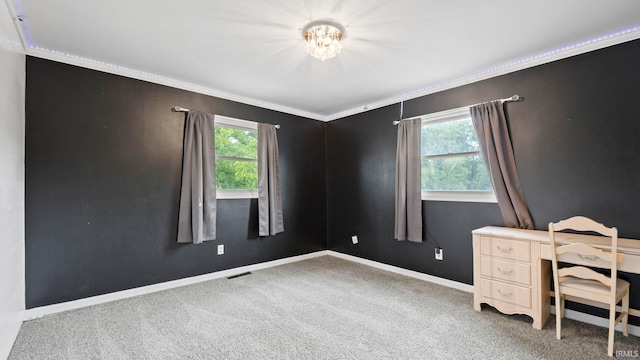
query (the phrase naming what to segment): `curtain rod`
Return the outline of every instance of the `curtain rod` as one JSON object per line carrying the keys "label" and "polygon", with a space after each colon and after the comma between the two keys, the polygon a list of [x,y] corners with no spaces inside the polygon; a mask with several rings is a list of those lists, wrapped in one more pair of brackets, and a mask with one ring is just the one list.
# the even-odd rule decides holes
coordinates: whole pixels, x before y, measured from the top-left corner
{"label": "curtain rod", "polygon": [[[171,109],[174,112],[188,112],[191,110],[189,109],[178,106],[176,106]],[[280,125],[279,124],[275,124],[277,125],[274,125],[276,129],[280,129]]]}
{"label": "curtain rod", "polygon": [[[494,100],[492,101],[501,101],[502,103],[509,102],[513,102],[521,100],[519,95],[513,95],[512,97]],[[400,123],[400,121],[405,120],[416,118],[418,117],[415,117],[406,119],[402,119],[402,117],[401,116],[401,120],[393,121],[393,125],[396,125]],[[476,104],[470,105],[467,107],[471,107],[479,105],[484,103],[478,103]],[[401,112],[402,110],[402,101],[401,103]]]}

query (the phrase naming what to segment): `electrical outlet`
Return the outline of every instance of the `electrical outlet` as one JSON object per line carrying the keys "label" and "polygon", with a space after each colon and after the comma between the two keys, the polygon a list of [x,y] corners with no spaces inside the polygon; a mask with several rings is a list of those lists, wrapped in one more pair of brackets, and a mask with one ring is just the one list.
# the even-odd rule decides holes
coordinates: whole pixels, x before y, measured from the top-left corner
{"label": "electrical outlet", "polygon": [[224,245],[222,244],[217,246],[217,255],[223,255],[224,253]]}
{"label": "electrical outlet", "polygon": [[435,259],[438,260],[443,260],[443,249],[441,248],[435,248]]}
{"label": "electrical outlet", "polygon": [[358,243],[358,239],[357,235],[353,235],[355,236],[352,236],[352,242],[353,244],[357,244]]}

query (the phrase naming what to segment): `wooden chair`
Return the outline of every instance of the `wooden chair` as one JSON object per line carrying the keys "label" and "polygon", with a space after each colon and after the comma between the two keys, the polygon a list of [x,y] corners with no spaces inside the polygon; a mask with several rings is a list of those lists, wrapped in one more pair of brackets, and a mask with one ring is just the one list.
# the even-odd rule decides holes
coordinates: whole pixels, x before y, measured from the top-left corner
{"label": "wooden chair", "polygon": [[[555,223],[549,223],[548,227],[552,249],[552,263],[555,293],[556,315],[556,333],[557,339],[561,339],[561,320],[565,312],[565,295],[586,300],[585,303],[596,302],[609,305],[609,318],[608,355],[613,356],[614,333],[616,324],[621,321],[624,336],[628,336],[629,282],[617,278],[617,265],[621,258],[617,253],[617,229],[613,227],[609,228],[586,217],[577,216]],[[584,243],[570,240],[561,244],[557,243],[555,239],[555,233],[564,230],[573,230],[579,232],[595,232],[611,238],[611,251],[602,250]],[[611,273],[610,277],[604,275],[584,266],[575,266],[575,264],[610,269]],[[620,316],[616,317],[616,304],[622,300]],[[558,269],[558,261],[573,265]]]}

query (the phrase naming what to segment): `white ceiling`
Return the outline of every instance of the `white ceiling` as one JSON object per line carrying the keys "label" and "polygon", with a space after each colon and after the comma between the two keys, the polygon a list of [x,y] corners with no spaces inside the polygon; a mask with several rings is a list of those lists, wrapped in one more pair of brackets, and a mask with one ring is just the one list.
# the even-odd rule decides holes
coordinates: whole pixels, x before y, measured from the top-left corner
{"label": "white ceiling", "polygon": [[[74,0],[5,0],[16,18],[28,54],[170,85],[321,120],[329,120],[459,85],[633,39],[640,38],[640,0],[547,0],[525,1],[501,0],[323,0],[135,0],[84,1]],[[307,55],[300,31],[306,23],[323,18],[333,19],[347,27],[342,53],[333,59],[322,62]]]}

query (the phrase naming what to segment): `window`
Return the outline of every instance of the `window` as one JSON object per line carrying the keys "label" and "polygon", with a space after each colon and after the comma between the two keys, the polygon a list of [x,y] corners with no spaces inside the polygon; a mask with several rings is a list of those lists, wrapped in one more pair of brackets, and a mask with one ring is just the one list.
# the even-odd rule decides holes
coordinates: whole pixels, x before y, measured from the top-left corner
{"label": "window", "polygon": [[422,166],[421,170],[422,200],[468,201],[475,202],[496,202],[487,171],[481,155],[477,138],[468,109],[465,107],[422,116],[421,145]]}
{"label": "window", "polygon": [[240,198],[257,198],[258,178],[257,155],[257,123],[216,115],[215,122],[216,181],[217,189],[217,198],[221,199]]}

